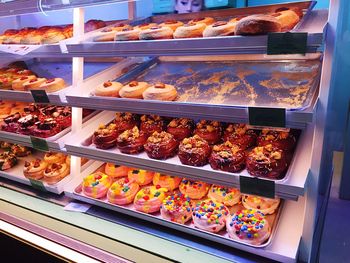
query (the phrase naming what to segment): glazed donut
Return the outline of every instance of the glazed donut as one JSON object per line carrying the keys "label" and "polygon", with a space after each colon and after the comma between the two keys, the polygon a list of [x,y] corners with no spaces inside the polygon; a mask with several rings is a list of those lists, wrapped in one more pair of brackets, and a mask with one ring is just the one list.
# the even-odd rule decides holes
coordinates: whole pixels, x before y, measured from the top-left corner
{"label": "glazed donut", "polygon": [[255,35],[266,34],[270,32],[281,32],[281,25],[279,21],[273,16],[271,15],[267,15],[259,14],[257,15],[251,15],[243,18],[239,21],[238,22],[236,26],[235,33],[237,35]]}
{"label": "glazed donut", "polygon": [[32,153],[31,148],[25,146],[17,145],[19,144],[14,144],[12,145],[11,145],[10,149],[11,153],[15,154],[16,157],[24,157],[28,156]]}
{"label": "glazed donut", "polygon": [[183,22],[174,20],[168,20],[160,24],[159,25],[159,26],[164,27],[169,27],[174,32],[176,29],[184,24]]}
{"label": "glazed donut", "polygon": [[249,244],[254,245],[259,245],[265,242],[269,237],[271,232],[269,224],[264,215],[264,214],[258,211],[250,209],[245,210],[241,210],[236,213],[230,217],[228,219],[226,223],[226,228],[230,238],[238,241],[242,241]]}
{"label": "glazed donut", "polygon": [[34,159],[36,160],[29,161],[31,162],[25,161],[23,172],[23,173],[26,178],[37,180],[42,179],[44,176],[44,172],[48,165],[48,163],[39,159]]}
{"label": "glazed donut", "polygon": [[138,169],[130,169],[128,172],[128,179],[135,182],[139,185],[142,186],[150,184],[153,180],[153,178],[155,174],[154,172]]}
{"label": "glazed donut", "polygon": [[198,202],[193,209],[192,217],[194,226],[202,230],[209,231],[207,232],[217,233],[225,227],[226,223],[226,219],[230,216],[229,209],[221,203],[216,202],[210,199]]}
{"label": "glazed donut", "polygon": [[129,28],[125,28],[120,31],[115,33],[114,40],[117,41],[124,41],[139,40],[139,35],[141,31],[139,28],[127,27]]}
{"label": "glazed donut", "polygon": [[288,165],[287,164],[285,153],[281,150],[272,146],[273,145],[269,144],[265,146],[260,146],[255,148],[247,155],[246,162],[247,171],[253,176],[264,177],[275,179],[281,177],[285,171]]}
{"label": "glazed donut", "polygon": [[[69,155],[68,154],[65,160],[65,162],[70,168],[71,164],[71,156]],[[85,158],[82,158],[81,163],[82,166],[84,164],[83,159]]]}
{"label": "glazed donut", "polygon": [[53,164],[49,164],[47,168],[44,171],[44,177],[43,179],[46,183],[51,184],[55,184],[64,178],[70,173],[70,169],[68,165],[65,163],[51,163]]}
{"label": "glazed donut", "polygon": [[114,82],[108,81],[100,85],[94,90],[93,94],[96,96],[100,96],[115,97],[119,97],[119,93],[120,89],[124,86],[120,83],[118,82]]}
{"label": "glazed donut", "polygon": [[282,150],[287,152],[291,152],[294,148],[296,144],[296,139],[294,135],[290,132],[279,131],[266,129],[263,129],[260,135],[258,136],[257,141],[258,146],[265,146],[269,144],[270,144],[274,147]]}
{"label": "glazed donut", "polygon": [[139,124],[139,116],[135,114],[129,113],[125,113],[117,112],[116,115],[114,122],[115,125],[116,123],[116,127],[118,134],[119,134],[125,131],[126,130],[132,129],[134,126],[138,126]]}
{"label": "glazed donut", "polygon": [[54,27],[51,27],[45,31],[42,37],[42,44],[53,44],[63,40],[67,38],[66,37],[63,32],[63,29],[60,27],[52,26]]}
{"label": "glazed donut", "polygon": [[26,83],[26,82],[36,78],[38,78],[34,75],[30,75],[28,76],[23,76],[14,80],[12,83],[12,89],[15,90],[23,91],[25,90],[24,87],[24,83]]}
{"label": "glazed donut", "polygon": [[213,146],[211,156],[210,154],[209,160],[210,166],[215,170],[220,170],[235,173],[240,171],[245,168],[245,153],[239,146],[235,145],[228,141],[225,142],[225,143],[218,145]]}
{"label": "glazed donut", "polygon": [[44,161],[48,163],[49,164],[59,164],[64,163],[66,159],[66,155],[65,155],[62,153],[58,153],[46,152],[44,156]]}
{"label": "glazed donut", "polygon": [[28,90],[37,89],[41,86],[41,84],[45,83],[48,80],[45,78],[34,78],[29,80],[24,83],[23,82],[23,86],[24,90]]}
{"label": "glazed donut", "polygon": [[241,194],[239,190],[235,188],[230,188],[216,185],[212,185],[208,192],[208,197],[216,202],[222,203],[226,206],[232,206],[239,203],[241,199]]}
{"label": "glazed donut", "polygon": [[179,186],[179,189],[181,193],[185,195],[190,197],[192,199],[200,199],[204,197],[207,193],[210,185],[204,182],[190,180],[185,178],[183,178]]}
{"label": "glazed donut", "polygon": [[165,27],[159,26],[155,26],[150,28],[142,30],[139,35],[139,39],[142,40],[146,40],[165,39],[172,39],[173,37],[173,30],[169,27],[163,26]]}
{"label": "glazed donut", "polygon": [[127,85],[121,88],[119,92],[119,95],[123,98],[143,99],[143,93],[149,86],[149,84],[145,82],[132,81]]}
{"label": "glazed donut", "polygon": [[208,159],[210,155],[211,151],[211,149],[207,141],[203,139],[197,135],[193,135],[195,136],[189,138],[185,138],[180,144],[179,147],[178,156],[182,164],[194,166],[203,166],[208,163]]}
{"label": "glazed donut", "polygon": [[157,173],[156,172],[153,178],[153,185],[157,186],[158,185],[163,188],[167,188],[170,191],[172,191],[178,188],[182,180],[182,178],[168,175]]}
{"label": "glazed donut", "polygon": [[124,30],[126,31],[128,30],[132,30],[133,28],[132,26],[122,23],[120,23],[107,28],[101,31],[99,35],[93,39],[93,41],[98,42],[114,41],[115,40],[115,36],[117,32],[120,32]]}
{"label": "glazed donut", "polygon": [[188,23],[199,24],[199,23],[203,23],[207,25],[211,25],[211,24],[215,23],[215,22],[214,18],[210,17],[200,17],[202,18],[197,18],[189,21]]}
{"label": "glazed donut", "polygon": [[276,13],[272,13],[271,15],[275,17],[281,25],[281,31],[288,31],[294,28],[294,26],[298,24],[302,15],[303,15],[301,10],[297,8],[295,9],[281,8],[276,10]]}
{"label": "glazed donut", "polygon": [[162,133],[161,132],[166,129],[166,124],[165,119],[157,115],[144,115],[142,116],[141,117],[141,122],[140,127],[141,131],[147,135],[147,136],[151,136],[154,132]]}
{"label": "glazed donut", "polygon": [[161,216],[165,219],[169,221],[184,224],[189,220],[191,219],[192,212],[191,211],[191,201],[189,197],[184,195],[180,193],[174,193],[173,195],[169,196],[164,199],[160,209]]}
{"label": "glazed donut", "polygon": [[229,126],[225,129],[223,139],[224,137],[224,141],[229,141],[233,144],[239,145],[242,150],[245,150],[255,145],[256,143],[257,136],[254,130],[248,128],[246,124],[242,124],[237,123],[233,124],[229,124]]}
{"label": "glazed donut", "polygon": [[129,172],[131,168],[125,166],[121,166],[114,164],[110,163],[106,163],[104,169],[105,174],[106,174],[110,177],[115,180],[116,179],[120,177],[124,177],[128,176],[128,172]]}
{"label": "glazed donut", "polygon": [[142,152],[144,149],[144,144],[146,143],[147,139],[147,135],[141,131],[140,132],[138,128],[136,125],[133,129],[124,131],[124,132],[119,135],[117,139],[117,146],[119,150],[123,153],[130,154],[136,154]]}
{"label": "glazed donut", "polygon": [[156,159],[167,159],[174,156],[177,152],[178,146],[179,146],[179,142],[174,138],[174,136],[169,133],[165,132],[164,131],[159,133],[160,132],[155,131],[150,137],[149,136],[146,143],[144,146],[146,152],[149,158]]}
{"label": "glazed donut", "polygon": [[101,198],[105,197],[108,190],[112,183],[110,177],[109,177],[105,174],[101,172],[97,172],[91,174],[87,176],[83,179],[82,189],[84,194],[90,197],[95,198]]}
{"label": "glazed donut", "polygon": [[174,86],[172,85],[161,83],[159,83],[146,89],[143,93],[143,98],[147,100],[156,100],[167,101],[171,101],[175,100],[177,96],[177,92]]}
{"label": "glazed donut", "polygon": [[259,196],[249,195],[243,195],[242,198],[242,202],[243,206],[247,209],[253,209],[258,211],[266,215],[267,214],[273,214],[276,210],[278,207],[280,203],[280,199],[278,198],[274,199],[264,198]]}
{"label": "glazed donut", "polygon": [[154,27],[158,26],[157,25],[156,23],[143,23],[141,24],[136,26],[133,28],[143,30],[148,29]]}
{"label": "glazed donut", "polygon": [[7,170],[11,168],[17,164],[17,158],[15,154],[10,152],[2,152],[4,153],[0,153],[0,170],[2,171]]}
{"label": "glazed donut", "polygon": [[[39,89],[44,90],[48,93],[50,93],[58,91],[66,87],[66,85],[65,81],[61,78],[54,78],[52,79],[48,79],[40,85],[37,89]],[[36,89],[37,88],[30,88],[32,89]]]}
{"label": "glazed donut", "polygon": [[208,142],[211,145],[218,143],[221,139],[222,131],[222,127],[221,123],[217,121],[213,121],[201,120],[198,124],[197,122],[196,128],[194,132],[195,135],[197,135]]}
{"label": "glazed donut", "polygon": [[121,178],[112,184],[107,193],[107,197],[109,202],[113,204],[122,205],[124,205],[132,203],[135,197],[139,190],[139,185],[133,181],[128,179],[129,178]]}
{"label": "glazed donut", "polygon": [[224,21],[219,21],[207,26],[203,32],[203,37],[209,37],[226,36],[230,36],[234,35],[236,25],[233,23],[228,22]]}
{"label": "glazed donut", "polygon": [[99,127],[94,133],[92,138],[92,142],[96,145],[97,148],[103,149],[107,149],[111,148],[115,146],[118,138],[118,133],[116,129],[117,128],[116,124],[112,123],[107,126],[102,124]]}
{"label": "glazed donut", "polygon": [[205,29],[207,25],[204,23],[196,23],[198,24],[193,23],[190,23],[186,24],[177,28],[174,33],[173,36],[175,39],[184,38],[192,38],[203,37],[203,32]]}
{"label": "glazed donut", "polygon": [[153,213],[159,211],[163,201],[165,199],[167,190],[166,188],[162,188],[154,186],[149,186],[141,189],[136,195],[134,201],[134,208],[138,211],[140,211],[146,213]]}
{"label": "glazed donut", "polygon": [[178,118],[171,120],[167,127],[167,132],[173,135],[176,140],[181,141],[186,138],[190,137],[192,135],[194,127],[194,121],[189,119],[183,118]]}

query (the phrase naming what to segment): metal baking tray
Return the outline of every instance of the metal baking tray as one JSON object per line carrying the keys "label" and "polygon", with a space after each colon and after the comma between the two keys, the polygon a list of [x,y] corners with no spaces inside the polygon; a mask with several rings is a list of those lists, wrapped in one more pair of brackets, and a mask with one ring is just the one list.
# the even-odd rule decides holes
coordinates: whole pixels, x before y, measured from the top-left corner
{"label": "metal baking tray", "polygon": [[[159,110],[166,108],[168,112],[180,110],[186,112],[195,105],[207,105],[211,107],[234,107],[238,108],[247,107],[261,107],[284,108],[291,111],[301,111],[310,107],[318,87],[321,69],[321,63],[319,59],[311,60],[275,60],[251,61],[219,60],[215,61],[200,57],[196,60],[179,59],[175,61],[170,57],[159,57],[143,64],[115,80],[125,84],[133,80],[144,81],[153,84],[160,82],[176,86],[178,97],[175,102],[162,102],[157,105]],[[136,100],[102,97],[107,102],[118,103],[119,107],[135,100],[135,107],[146,108],[149,101],[143,100]]]}
{"label": "metal baking tray", "polygon": [[[75,188],[72,197],[79,200],[95,205],[99,206],[136,217],[172,228],[178,230],[185,232],[217,242],[233,247],[238,244],[256,248],[263,248],[269,245],[274,237],[281,212],[283,208],[283,200],[281,200],[279,207],[274,214],[265,216],[270,224],[271,228],[271,234],[268,240],[262,244],[258,245],[253,245],[231,239],[227,234],[226,230],[223,230],[218,233],[212,233],[204,231],[194,227],[192,220],[184,225],[166,220],[161,217],[160,212],[149,214],[141,212],[135,210],[133,204],[123,206],[110,203],[106,197],[99,199],[92,198],[85,195],[82,191],[82,186],[81,181]],[[240,209],[244,208],[240,203],[230,208],[231,215],[232,214]],[[82,178],[86,176],[91,173],[91,169],[88,169],[82,173]],[[90,168],[95,167],[102,164],[98,161],[95,165],[95,162],[92,167],[88,167]],[[97,170],[100,170],[104,167],[100,166]]]}

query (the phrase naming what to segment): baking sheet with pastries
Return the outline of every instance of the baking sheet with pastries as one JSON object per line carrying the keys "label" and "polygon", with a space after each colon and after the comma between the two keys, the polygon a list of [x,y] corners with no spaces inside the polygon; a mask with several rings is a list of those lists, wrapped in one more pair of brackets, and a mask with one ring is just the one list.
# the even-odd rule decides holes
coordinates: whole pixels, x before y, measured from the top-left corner
{"label": "baking sheet with pastries", "polygon": [[174,62],[157,60],[154,64],[141,72],[118,78],[117,81],[125,83],[132,80],[143,81],[153,84],[160,82],[173,85],[177,88],[178,95],[176,102],[211,104],[215,105],[246,106],[267,107],[276,107],[285,108],[288,110],[302,110],[310,106],[318,87],[321,64],[319,60],[297,61],[216,61],[212,61],[208,62],[204,61],[180,61]]}
{"label": "baking sheet with pastries", "polygon": [[[204,233],[210,235],[230,241],[234,243],[240,243],[249,246],[257,248],[262,248],[266,246],[270,243],[274,236],[281,211],[283,207],[283,200],[281,200],[279,206],[274,213],[265,217],[271,227],[271,233],[269,238],[263,243],[259,245],[253,245],[246,243],[243,241],[237,241],[230,238],[225,228],[217,233],[213,233],[202,230],[195,227],[192,220],[189,220],[186,224],[181,224],[163,219],[159,211],[154,213],[147,214],[136,210],[134,207],[133,203],[126,205],[119,205],[113,204],[109,202],[107,197],[105,197],[98,199],[90,197],[84,194],[82,190],[82,182],[74,189],[74,194],[82,197],[85,201],[89,202],[89,200],[96,205],[96,203],[106,204],[111,207],[111,209],[115,208],[133,212],[137,214],[141,214],[143,219],[148,220],[156,218],[158,220],[166,222],[170,227],[174,226],[177,230],[185,231],[189,228],[194,229],[200,233]],[[240,210],[245,209],[241,202],[231,207],[228,207],[231,215]],[[103,171],[104,165],[103,165],[94,172]],[[206,196],[199,200],[193,200],[198,201],[209,199],[210,198]],[[140,189],[144,187],[143,185]],[[179,190],[174,190],[175,192]],[[149,185],[153,185],[152,183]]]}

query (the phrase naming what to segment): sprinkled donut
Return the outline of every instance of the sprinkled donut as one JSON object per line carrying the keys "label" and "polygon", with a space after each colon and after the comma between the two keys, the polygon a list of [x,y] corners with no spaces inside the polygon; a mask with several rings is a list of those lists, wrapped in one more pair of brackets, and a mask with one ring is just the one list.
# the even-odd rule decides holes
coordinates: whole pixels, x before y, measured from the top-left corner
{"label": "sprinkled donut", "polygon": [[159,211],[160,208],[164,199],[165,199],[167,190],[166,188],[162,188],[159,186],[149,186],[143,188],[139,191],[135,197],[134,202],[134,206],[137,211],[140,211],[146,213],[153,213]]}
{"label": "sprinkled donut", "polygon": [[241,194],[239,190],[235,188],[230,188],[216,185],[212,185],[208,193],[208,197],[213,200],[217,202],[222,203],[227,206],[232,206],[236,204],[240,201],[241,197]]}
{"label": "sprinkled donut", "polygon": [[107,195],[109,202],[115,204],[120,205],[124,205],[129,204],[133,202],[135,196],[139,190],[139,185],[133,181],[128,179],[129,178],[122,178],[112,184],[107,193]]}
{"label": "sprinkled donut", "polygon": [[128,178],[129,180],[133,180],[138,184],[141,186],[149,184],[152,182],[154,176],[154,172],[138,169],[133,169],[128,171]]}
{"label": "sprinkled donut", "polygon": [[101,172],[98,172],[91,174],[84,178],[83,180],[83,184],[82,189],[84,194],[90,197],[95,198],[101,198],[105,196],[108,190],[111,185],[111,179],[105,174]]}
{"label": "sprinkled donut", "polygon": [[191,205],[191,199],[187,196],[184,195],[180,193],[176,193],[172,195],[167,197],[166,197],[163,201],[160,212],[161,212],[161,216],[165,219],[169,221],[178,223],[182,224],[186,223],[189,219],[191,219],[192,212]]}
{"label": "sprinkled donut", "polygon": [[198,181],[194,181],[184,178],[181,183],[179,187],[181,193],[185,195],[187,195],[192,199],[200,199],[204,197],[207,193],[209,188],[209,186],[207,183]]}

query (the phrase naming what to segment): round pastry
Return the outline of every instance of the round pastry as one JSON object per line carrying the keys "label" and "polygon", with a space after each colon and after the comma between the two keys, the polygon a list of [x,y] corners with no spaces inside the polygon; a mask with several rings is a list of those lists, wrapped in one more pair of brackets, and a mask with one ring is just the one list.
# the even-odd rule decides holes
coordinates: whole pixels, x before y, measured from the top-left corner
{"label": "round pastry", "polygon": [[281,25],[280,23],[274,16],[270,15],[259,14],[257,15],[252,15],[245,17],[239,21],[238,22],[236,26],[235,33],[237,35],[253,35],[266,34],[270,32],[281,32]]}
{"label": "round pastry", "polygon": [[203,23],[207,25],[210,25],[216,22],[215,21],[212,17],[200,17],[202,18],[197,18],[189,21],[188,23],[199,24],[199,23]]}
{"label": "round pastry", "polygon": [[37,122],[33,128],[32,132],[34,136],[42,138],[46,138],[51,137],[55,135],[61,131],[63,129],[58,124],[53,118],[48,118]]}
{"label": "round pastry", "polygon": [[131,168],[125,166],[121,166],[114,164],[110,163],[106,163],[104,168],[105,174],[106,174],[112,178],[112,179],[116,179],[120,177],[124,177],[128,176],[128,172],[129,172]]}
{"label": "round pastry", "polygon": [[174,136],[169,133],[165,132],[160,132],[160,133],[156,131],[149,137],[148,138],[146,143],[144,146],[146,152],[148,156],[149,157],[153,159],[167,159],[174,156],[177,152],[178,146],[179,146],[179,142],[174,138]]}
{"label": "round pastry", "polygon": [[94,95],[99,96],[115,97],[119,97],[119,93],[120,89],[124,86],[121,83],[117,82],[115,82],[107,81],[97,87],[94,91]]}
{"label": "round pastry", "polygon": [[243,206],[247,209],[253,209],[258,211],[266,215],[267,214],[273,214],[278,207],[280,203],[280,199],[278,198],[274,199],[264,198],[259,196],[251,195],[243,195],[242,198],[242,202]]}
{"label": "round pastry", "polygon": [[0,153],[0,170],[2,171],[7,170],[11,168],[17,164],[17,158],[15,154],[10,152],[2,152],[4,153]]}
{"label": "round pastry", "polygon": [[49,164],[58,164],[65,163],[66,157],[67,156],[62,153],[58,153],[48,152],[44,154],[44,161],[48,163]]}
{"label": "round pastry", "polygon": [[101,172],[97,172],[89,175],[83,179],[82,188],[83,193],[88,196],[94,198],[101,198],[105,197],[107,192],[111,185],[111,179],[105,174]]}
{"label": "round pastry", "polygon": [[163,201],[165,199],[167,190],[166,188],[162,188],[154,186],[149,186],[141,189],[136,195],[134,201],[134,208],[138,211],[140,211],[146,213],[153,213],[159,211]]}
{"label": "round pastry", "polygon": [[216,185],[212,185],[208,193],[208,197],[216,202],[222,203],[226,206],[232,206],[238,203],[240,203],[239,202],[241,198],[241,194],[239,190],[235,188],[230,188]]}
{"label": "round pastry", "polygon": [[173,135],[176,140],[181,141],[186,138],[190,137],[192,135],[194,127],[194,121],[189,119],[183,118],[178,118],[171,120],[167,127],[167,132]]}
{"label": "round pastry", "polygon": [[125,113],[117,112],[116,115],[114,122],[116,124],[116,128],[118,133],[119,134],[125,131],[126,130],[132,129],[134,126],[138,126],[139,124],[139,116],[135,114],[129,113]]}
{"label": "round pastry", "polygon": [[205,140],[210,144],[212,145],[217,143],[221,140],[222,130],[222,126],[220,122],[214,121],[201,120],[198,124],[197,122],[196,128],[194,132],[195,135],[197,135]]}
{"label": "round pastry", "polygon": [[189,23],[187,24],[186,24],[177,28],[174,33],[173,36],[175,39],[184,38],[194,38],[201,37],[203,36],[203,32],[205,29],[207,25],[204,23],[196,23],[198,24],[193,23]]}
{"label": "round pastry", "polygon": [[115,146],[118,138],[118,133],[116,129],[117,128],[116,124],[112,123],[107,126],[102,124],[99,127],[94,133],[92,138],[92,142],[96,145],[97,148],[103,149],[107,149],[111,148]]}
{"label": "round pastry", "polygon": [[151,183],[155,174],[154,172],[138,169],[130,169],[128,172],[128,179],[135,182],[139,185],[142,186],[147,185]]}
{"label": "round pastry", "polygon": [[233,23],[228,22],[224,21],[219,21],[207,26],[203,32],[203,37],[209,37],[226,36],[230,36],[234,35],[236,25]]}
{"label": "round pastry", "polygon": [[2,141],[1,140],[0,147],[0,148],[6,151],[11,151],[11,149],[14,144]]}
{"label": "round pastry", "polygon": [[119,95],[123,98],[143,99],[143,92],[150,86],[145,82],[132,81],[127,85],[121,88],[119,92]]}
{"label": "round pastry", "polygon": [[174,20],[168,20],[160,24],[159,25],[159,26],[164,27],[169,27],[174,32],[176,29],[184,24],[183,22]]}
{"label": "round pastry", "polygon": [[174,86],[172,85],[161,83],[159,83],[146,89],[143,93],[143,98],[147,100],[156,100],[167,101],[171,101],[175,100],[177,96],[177,92]]}
{"label": "round pastry", "polygon": [[143,115],[141,118],[140,130],[146,134],[147,136],[151,136],[154,132],[158,132],[161,133],[166,128],[166,124],[165,120],[161,117],[157,115]]}
{"label": "round pastry", "polygon": [[11,38],[15,36],[19,33],[19,30],[13,29],[9,29],[5,31],[0,37],[1,44],[11,44]]}
{"label": "round pastry", "polygon": [[122,23],[120,23],[104,29],[103,29],[99,35],[93,39],[93,41],[98,42],[114,41],[115,40],[115,36],[117,32],[132,30],[133,28],[132,26]]}
{"label": "round pastry", "polygon": [[28,76],[23,76],[14,80],[12,83],[12,89],[15,90],[23,91],[25,90],[24,87],[24,83],[25,83],[33,79],[36,79],[36,76],[34,75],[30,75]]}
{"label": "round pastry", "polygon": [[231,124],[225,129],[223,139],[224,137],[224,141],[229,141],[234,144],[238,145],[243,150],[245,150],[255,145],[257,136],[254,130],[248,129],[247,125],[243,124],[235,123],[236,124]]}
{"label": "round pastry", "polygon": [[129,28],[125,28],[120,31],[115,33],[114,40],[117,41],[124,41],[139,40],[139,35],[141,31],[139,28],[127,27]]}
{"label": "round pastry", "polygon": [[39,159],[36,159],[29,162],[27,161],[25,161],[23,172],[24,176],[30,179],[38,180],[43,178],[45,169],[47,168],[48,164],[46,162]]}
{"label": "round pastry", "polygon": [[120,134],[117,139],[117,146],[119,150],[123,153],[130,154],[134,154],[142,152],[144,149],[144,144],[146,143],[147,139],[147,135],[141,131],[140,132],[136,125],[133,129],[127,130]]}
{"label": "round pastry", "polygon": [[228,219],[226,223],[226,228],[230,238],[235,240],[253,245],[259,245],[265,242],[269,237],[271,232],[269,224],[266,219],[264,214],[258,211],[250,209],[241,210],[236,213],[230,217]]}
{"label": "round pastry", "polygon": [[213,146],[211,156],[210,154],[209,162],[211,166],[214,170],[220,170],[235,173],[240,171],[244,169],[245,165],[245,153],[239,146],[231,143],[227,140],[225,143],[218,145]]}
{"label": "round pastry", "polygon": [[48,79],[44,82],[38,87],[34,87],[30,89],[37,89],[44,90],[48,93],[55,92],[60,90],[66,87],[65,81],[61,78],[55,78],[51,79]]}
{"label": "round pastry", "polygon": [[20,42],[21,44],[32,45],[40,45],[42,41],[42,29],[39,28],[39,29],[34,30],[26,35],[22,37]]}
{"label": "round pastry", "polygon": [[[69,166],[71,166],[71,156],[69,155],[68,154],[65,160],[65,163]],[[81,165],[83,165],[84,164],[83,160],[81,160]],[[83,159],[85,158],[81,158]]]}
{"label": "round pastry", "polygon": [[29,156],[32,152],[31,153],[31,148],[24,146],[19,145],[17,144],[13,144],[10,151],[14,154],[15,154],[16,157],[22,157]]}
{"label": "round pastry", "polygon": [[19,70],[15,72],[15,77],[18,78],[25,76],[35,75],[36,74],[32,71],[27,69],[19,69]]}
{"label": "round pastry", "polygon": [[42,36],[42,41],[41,39],[42,44],[53,44],[63,40],[67,38],[66,37],[61,27],[52,26],[46,30]]}
{"label": "round pastry", "polygon": [[211,186],[204,182],[190,180],[185,178],[183,178],[179,186],[179,189],[181,193],[188,196],[192,199],[200,199],[204,197],[207,193],[209,189],[209,187]]}
{"label": "round pastry", "polygon": [[124,205],[132,203],[135,197],[139,190],[139,185],[135,182],[126,178],[121,178],[112,184],[107,193],[108,201],[111,203],[119,205]]}
{"label": "round pastry", "polygon": [[269,145],[256,147],[247,155],[246,162],[246,166],[249,173],[254,176],[263,177],[274,179],[281,177],[285,171],[287,167],[287,163],[285,153],[281,150],[272,146],[270,143]]}
{"label": "round pastry", "polygon": [[203,139],[197,135],[194,136],[189,138],[185,138],[180,144],[179,147],[178,156],[182,164],[184,164],[194,166],[203,166],[208,163],[208,159],[210,155],[211,151],[211,149],[207,141]]}
{"label": "round pastry", "polygon": [[294,135],[292,133],[288,132],[271,130],[267,129],[263,129],[260,135],[258,136],[257,141],[258,146],[264,146],[270,144],[272,144],[272,146],[287,152],[291,152],[294,148],[296,144],[296,139]]}
{"label": "round pastry", "polygon": [[123,23],[119,23],[115,24],[101,31],[104,32],[108,32],[113,31],[117,32],[121,31],[126,28],[131,28],[131,26],[127,24]]}
{"label": "round pastry", "polygon": [[39,89],[40,85],[46,82],[48,80],[45,78],[33,78],[33,79],[26,81],[28,82],[23,83],[23,87],[25,91],[26,90]]}
{"label": "round pastry", "polygon": [[271,15],[274,16],[281,25],[281,31],[288,31],[294,28],[294,26],[298,24],[300,20],[300,14],[302,17],[302,11],[299,9],[280,8],[276,10],[276,13],[272,13]]}
{"label": "round pastry", "polygon": [[153,178],[153,183],[155,186],[159,185],[163,188],[167,188],[170,191],[172,191],[178,188],[182,180],[182,178],[168,175],[157,173],[156,172]]}
{"label": "round pastry", "polygon": [[157,25],[156,23],[143,23],[134,27],[136,29],[144,30],[154,27],[158,26]]}
{"label": "round pastry", "polygon": [[156,26],[146,29],[142,30],[139,35],[139,39],[142,40],[146,40],[165,39],[172,39],[173,37],[173,31],[170,27],[162,26]]}
{"label": "round pastry", "polygon": [[191,207],[191,201],[189,197],[184,195],[180,193],[174,193],[173,195],[169,196],[164,199],[160,209],[161,216],[165,219],[169,221],[184,224],[190,219],[192,214]]}
{"label": "round pastry", "polygon": [[225,227],[227,219],[230,215],[228,208],[221,203],[216,202],[210,199],[204,201],[198,202],[193,209],[192,217],[194,226],[202,230],[209,231],[207,232],[217,233]]}
{"label": "round pastry", "polygon": [[55,184],[64,178],[70,173],[70,169],[68,165],[65,163],[52,163],[51,165],[50,163],[44,171],[44,177],[43,179],[46,183],[51,184]]}
{"label": "round pastry", "polygon": [[85,21],[84,28],[85,32],[90,32],[106,26],[106,23],[105,22],[101,20],[92,19],[90,20],[86,22]]}

